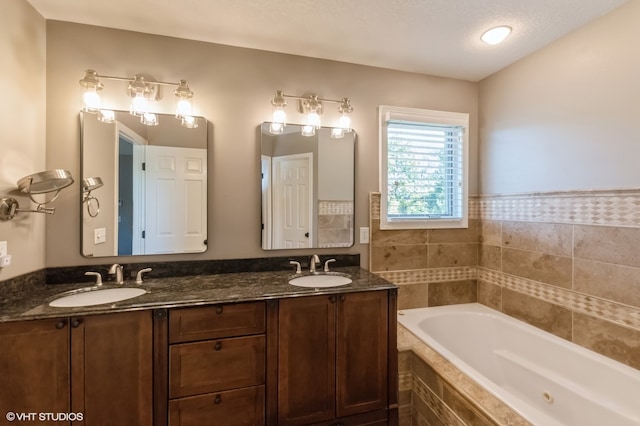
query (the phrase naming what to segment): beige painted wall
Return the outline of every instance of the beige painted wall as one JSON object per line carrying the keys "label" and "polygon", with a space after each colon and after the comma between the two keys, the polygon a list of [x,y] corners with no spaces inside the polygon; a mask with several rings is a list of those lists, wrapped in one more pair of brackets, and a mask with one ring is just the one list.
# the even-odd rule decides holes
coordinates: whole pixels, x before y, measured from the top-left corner
{"label": "beige painted wall", "polygon": [[[0,17],[0,91],[2,98],[0,105],[0,197],[10,196],[18,200],[21,208],[30,208],[31,200],[18,192],[16,183],[21,177],[45,170],[45,98],[46,30],[45,21],[27,2],[20,0],[4,0]],[[21,213],[10,221],[0,221],[0,241],[7,241],[9,253],[12,257],[12,265],[0,270],[0,281],[43,268],[45,263],[45,217],[41,214]]]}
{"label": "beige painted wall", "polygon": [[[368,192],[378,191],[378,131],[377,106],[381,104],[465,112],[471,114],[471,194],[476,193],[477,84],[468,82],[315,59],[53,21],[48,21],[47,29],[47,165],[68,168],[76,176],[79,172],[79,150],[78,111],[80,104],[79,80],[88,67],[107,75],[131,76],[136,73],[146,73],[161,81],[188,80],[195,93],[195,113],[211,120],[213,132],[209,160],[209,250],[204,254],[139,257],[135,260],[194,260],[283,256],[295,253],[361,253],[363,266],[368,264],[367,246],[357,244],[349,249],[263,252],[260,247],[260,205],[258,125],[269,120],[271,112],[270,101],[276,89],[297,95],[313,91],[321,97],[336,99],[350,97],[354,106],[353,125],[358,134],[356,164],[356,228],[368,225]],[[96,260],[81,258],[79,232],[79,187],[76,185],[57,202],[58,212],[47,224],[46,264],[50,267],[89,264]],[[126,90],[122,83],[106,81],[105,96],[113,96],[111,108],[127,109]],[[173,107],[170,92],[165,89],[160,112],[170,113]],[[291,106],[289,113],[289,121],[300,122]],[[331,108],[325,107],[325,116],[329,117]],[[105,258],[105,264],[115,259]]]}
{"label": "beige painted wall", "polygon": [[479,90],[480,132],[480,193],[487,194],[586,189],[640,188],[640,147],[637,124],[640,116],[640,24],[640,1],[631,1],[620,8],[482,81]]}

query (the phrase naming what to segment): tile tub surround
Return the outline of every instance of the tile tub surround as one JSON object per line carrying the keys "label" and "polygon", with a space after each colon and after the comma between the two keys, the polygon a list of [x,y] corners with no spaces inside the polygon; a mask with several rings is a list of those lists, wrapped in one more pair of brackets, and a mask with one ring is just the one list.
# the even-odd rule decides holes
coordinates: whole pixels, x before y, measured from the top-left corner
{"label": "tile tub surround", "polygon": [[[430,268],[425,252],[429,249],[430,231],[380,231],[374,227],[379,221],[379,194],[371,194],[371,262],[371,270],[399,286],[399,309],[474,301],[474,297],[481,303],[640,370],[640,243],[640,190],[621,191],[593,191],[472,197],[470,201],[470,220],[478,229],[477,265],[453,266]],[[411,246],[423,246],[424,259],[402,260],[400,267],[391,255],[387,257],[373,255],[380,246],[391,252],[389,246],[404,243]],[[465,295],[461,296],[458,282],[467,280],[471,284]],[[450,230],[449,241],[460,241],[461,230]],[[444,288],[451,286],[452,290],[444,292],[435,290],[438,286]]]}
{"label": "tile tub surround", "polygon": [[512,316],[640,370],[640,249],[640,190],[629,191],[597,191],[482,197],[476,198],[472,204],[474,213],[480,217],[481,238],[478,273],[478,301]]}

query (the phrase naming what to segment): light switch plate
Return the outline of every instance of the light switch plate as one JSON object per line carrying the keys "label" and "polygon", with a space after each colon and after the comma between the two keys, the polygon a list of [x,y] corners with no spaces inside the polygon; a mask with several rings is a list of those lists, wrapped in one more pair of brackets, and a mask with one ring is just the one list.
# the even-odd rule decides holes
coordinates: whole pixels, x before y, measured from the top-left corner
{"label": "light switch plate", "polygon": [[7,241],[0,241],[0,256],[4,256],[8,254],[8,250]]}
{"label": "light switch plate", "polygon": [[368,244],[369,242],[369,227],[361,227],[360,230],[360,235],[359,240],[360,244]]}
{"label": "light switch plate", "polygon": [[94,230],[94,244],[101,244],[106,242],[106,229],[104,228],[97,228],[95,229]]}

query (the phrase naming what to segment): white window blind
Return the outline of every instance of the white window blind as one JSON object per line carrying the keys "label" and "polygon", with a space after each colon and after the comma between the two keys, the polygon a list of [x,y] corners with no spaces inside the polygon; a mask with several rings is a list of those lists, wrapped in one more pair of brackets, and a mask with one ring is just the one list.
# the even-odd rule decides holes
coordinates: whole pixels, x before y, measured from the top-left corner
{"label": "white window blind", "polygon": [[462,204],[463,128],[459,126],[436,125],[424,123],[400,121],[387,121],[387,184],[388,204],[387,213],[389,218],[447,218],[460,219],[462,215]]}
{"label": "white window blind", "polygon": [[468,115],[459,113],[380,106],[381,144],[381,229],[451,228],[467,226],[467,150]]}

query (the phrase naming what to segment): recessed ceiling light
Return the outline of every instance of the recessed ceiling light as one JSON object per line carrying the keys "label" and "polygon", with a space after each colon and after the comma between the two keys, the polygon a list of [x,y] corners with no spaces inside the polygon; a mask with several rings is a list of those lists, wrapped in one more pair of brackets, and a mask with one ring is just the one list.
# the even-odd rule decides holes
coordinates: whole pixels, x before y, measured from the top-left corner
{"label": "recessed ceiling light", "polygon": [[488,44],[493,45],[503,42],[506,38],[511,32],[512,28],[508,26],[497,26],[486,31],[481,35],[481,40]]}

